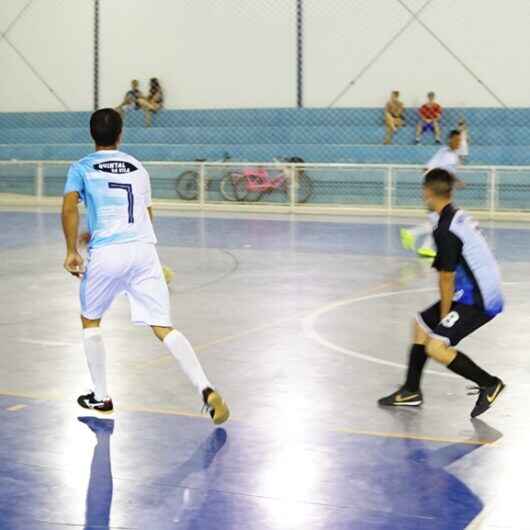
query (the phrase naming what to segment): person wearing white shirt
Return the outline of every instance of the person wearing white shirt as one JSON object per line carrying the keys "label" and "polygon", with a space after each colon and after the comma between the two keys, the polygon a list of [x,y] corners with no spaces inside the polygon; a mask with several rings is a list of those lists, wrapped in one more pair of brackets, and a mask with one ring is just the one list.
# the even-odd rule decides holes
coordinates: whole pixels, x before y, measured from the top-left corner
{"label": "person wearing white shirt", "polygon": [[466,121],[462,119],[458,124],[458,131],[460,131],[461,142],[460,143],[460,147],[458,151],[458,154],[460,158],[460,162],[463,164],[467,159],[469,155],[469,140],[468,129]]}
{"label": "person wearing white shirt", "polygon": [[[419,256],[423,257],[432,258],[436,256],[436,251],[433,238],[431,234],[433,219],[428,222],[409,229],[404,228],[400,231],[402,246],[407,250],[416,251]],[[436,168],[444,170],[456,176],[456,170],[460,163],[461,131],[454,129],[449,133],[447,145],[439,149],[426,165],[424,174]],[[417,248],[416,243],[418,239],[423,236],[427,236],[422,245]]]}

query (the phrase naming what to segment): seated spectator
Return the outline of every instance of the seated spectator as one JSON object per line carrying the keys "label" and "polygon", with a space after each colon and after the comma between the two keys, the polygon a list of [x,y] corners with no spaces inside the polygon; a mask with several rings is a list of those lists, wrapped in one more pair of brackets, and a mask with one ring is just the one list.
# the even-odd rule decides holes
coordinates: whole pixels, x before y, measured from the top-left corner
{"label": "seated spectator", "polygon": [[392,143],[393,136],[397,129],[404,125],[404,119],[403,115],[404,111],[404,106],[399,98],[400,94],[399,91],[392,91],[390,98],[385,107],[385,119],[386,133],[384,143],[388,145]]}
{"label": "seated spectator", "polygon": [[441,145],[441,133],[440,120],[442,115],[443,109],[435,100],[435,96],[434,92],[429,92],[427,96],[428,98],[428,102],[421,106],[419,110],[420,121],[419,122],[416,129],[416,144],[420,144],[422,133],[428,130],[434,133],[436,143]]}
{"label": "seated spectator", "polygon": [[147,98],[140,98],[138,101],[139,106],[145,111],[145,122],[147,127],[150,127],[152,122],[152,114],[161,109],[163,105],[163,92],[160,84],[157,78],[151,78],[149,92]]}
{"label": "seated spectator", "polygon": [[123,117],[123,112],[127,110],[137,110],[140,108],[139,101],[143,96],[139,88],[139,80],[131,80],[131,90],[127,91],[124,97],[123,101],[116,109]]}

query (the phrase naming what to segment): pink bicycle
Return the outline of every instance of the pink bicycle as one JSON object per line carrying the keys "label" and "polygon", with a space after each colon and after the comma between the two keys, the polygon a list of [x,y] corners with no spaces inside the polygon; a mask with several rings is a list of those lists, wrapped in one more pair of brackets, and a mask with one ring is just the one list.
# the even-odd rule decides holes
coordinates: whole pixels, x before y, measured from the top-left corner
{"label": "pink bicycle", "polygon": [[[220,192],[226,200],[257,202],[266,194],[270,194],[275,191],[285,194],[287,200],[290,192],[291,174],[288,165],[270,173],[265,167],[253,167],[245,168],[241,171],[231,171],[224,175],[220,184]],[[294,185],[295,199],[297,203],[306,203],[313,191],[313,182],[302,169],[294,169]],[[293,157],[284,161],[288,163],[303,163],[302,159]]]}

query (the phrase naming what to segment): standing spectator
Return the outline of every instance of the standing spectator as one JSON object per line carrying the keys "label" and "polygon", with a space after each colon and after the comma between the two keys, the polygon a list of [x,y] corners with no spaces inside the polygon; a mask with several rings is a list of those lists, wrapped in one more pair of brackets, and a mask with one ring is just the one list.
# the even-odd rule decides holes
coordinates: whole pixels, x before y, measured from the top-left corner
{"label": "standing spectator", "polygon": [[392,143],[393,136],[397,129],[404,125],[404,120],[403,116],[404,110],[404,106],[399,98],[400,94],[399,91],[392,91],[390,98],[385,107],[385,119],[386,133],[384,143],[388,145]]}
{"label": "standing spectator", "polygon": [[164,98],[161,86],[157,78],[151,78],[149,92],[147,98],[140,98],[138,101],[140,107],[144,110],[145,116],[145,122],[147,127],[150,127],[152,122],[152,114],[156,112],[162,108]]}
{"label": "standing spectator", "polygon": [[435,100],[435,96],[434,92],[429,92],[427,96],[428,100],[425,104],[420,107],[419,112],[420,120],[418,123],[416,130],[416,144],[419,144],[421,140],[421,135],[428,130],[434,133],[436,144],[442,144],[440,139],[441,135],[440,120],[442,115],[443,109]]}
{"label": "standing spectator", "polygon": [[460,146],[457,152],[460,158],[460,163],[464,164],[469,154],[469,137],[467,124],[465,120],[461,119],[458,124],[458,128],[457,129],[460,133]]}
{"label": "standing spectator", "polygon": [[[436,154],[430,159],[425,168],[424,175],[435,169],[441,169],[447,172],[453,176],[456,187],[462,187],[463,183],[456,177],[456,173],[460,160],[458,153],[461,146],[461,134],[459,130],[453,130],[449,133],[448,140],[448,145],[440,148]],[[433,225],[434,219],[430,217],[430,222],[408,229],[402,228],[400,232],[403,247],[408,250],[415,250],[419,256],[429,258],[435,257],[437,253],[432,235]],[[427,236],[422,245],[416,249],[417,238]]]}
{"label": "standing spectator", "polygon": [[139,100],[144,97],[139,88],[139,80],[131,80],[131,90],[127,91],[122,102],[116,109],[123,117],[123,111],[127,110],[140,109]]}

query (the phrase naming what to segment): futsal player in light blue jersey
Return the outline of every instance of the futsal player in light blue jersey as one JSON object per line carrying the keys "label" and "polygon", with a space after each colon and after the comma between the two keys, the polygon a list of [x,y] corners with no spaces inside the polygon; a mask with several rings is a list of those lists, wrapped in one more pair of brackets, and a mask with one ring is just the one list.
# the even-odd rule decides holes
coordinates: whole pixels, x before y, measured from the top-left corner
{"label": "futsal player in light blue jersey", "polygon": [[[229,416],[229,409],[219,393],[210,384],[192,347],[184,335],[171,326],[169,294],[155,246],[157,242],[152,223],[151,191],[149,174],[138,160],[118,150],[122,131],[122,118],[115,109],[101,109],[93,114],[90,121],[90,131],[96,146],[96,151],[70,166],[64,192],[62,218],[67,251],[64,266],[68,272],[81,278],[80,292],[81,318],[83,330],[83,344],[94,389],[78,397],[78,402],[81,407],[103,412],[112,412],[114,406],[106,385],[106,354],[100,327],[101,320],[117,295],[125,293],[129,299],[132,323],[150,326],[155,334],[180,364],[181,368],[198,391],[215,424],[225,423]],[[87,209],[88,231],[88,256],[86,268],[78,249],[78,235],[79,219],[78,204],[82,199]]]}

